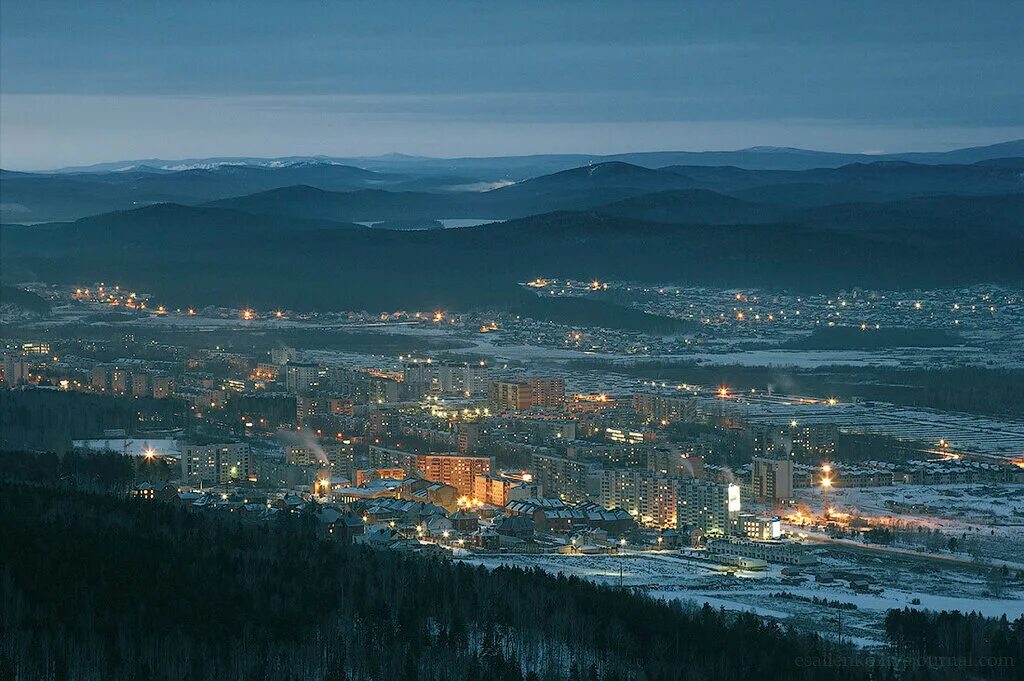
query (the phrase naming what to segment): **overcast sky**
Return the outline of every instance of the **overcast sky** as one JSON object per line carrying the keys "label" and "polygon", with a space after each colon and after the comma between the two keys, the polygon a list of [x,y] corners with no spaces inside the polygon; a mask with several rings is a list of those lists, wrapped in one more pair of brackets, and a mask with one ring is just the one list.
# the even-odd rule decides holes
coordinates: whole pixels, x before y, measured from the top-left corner
{"label": "overcast sky", "polygon": [[112,160],[232,155],[367,155],[391,152],[445,156],[572,152],[606,153],[662,149],[732,149],[757,145],[795,146],[842,151],[941,150],[1024,137],[1024,2],[663,2],[351,3],[327,0],[315,2],[62,2],[2,0],[0,10],[0,166],[36,169]]}

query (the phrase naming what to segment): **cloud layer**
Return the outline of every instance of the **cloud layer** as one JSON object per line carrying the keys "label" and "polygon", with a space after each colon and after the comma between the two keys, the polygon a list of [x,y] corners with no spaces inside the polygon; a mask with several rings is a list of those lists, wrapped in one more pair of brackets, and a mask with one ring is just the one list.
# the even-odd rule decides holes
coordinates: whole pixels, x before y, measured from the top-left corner
{"label": "cloud layer", "polygon": [[1024,136],[1024,90],[1018,83],[1024,60],[1024,5],[1017,3],[557,3],[248,3],[2,3],[0,161],[6,167],[41,167],[129,157],[235,154],[269,155],[291,153],[361,154],[389,152],[455,155],[558,151],[603,152],[663,148],[732,148],[757,144],[808,146],[838,150],[948,148]]}

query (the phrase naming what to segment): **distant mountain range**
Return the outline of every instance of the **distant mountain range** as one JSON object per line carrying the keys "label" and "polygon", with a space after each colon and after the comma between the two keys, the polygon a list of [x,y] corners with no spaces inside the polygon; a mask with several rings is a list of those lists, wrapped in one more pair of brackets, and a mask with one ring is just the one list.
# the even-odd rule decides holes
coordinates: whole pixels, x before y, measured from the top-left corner
{"label": "distant mountain range", "polygon": [[[451,164],[444,173],[412,171],[437,159],[382,157],[362,168],[318,158],[176,169],[144,163],[130,169],[38,174],[1,171],[0,269],[4,282],[47,281],[74,283],[114,277],[153,292],[170,304],[274,305],[298,309],[387,309],[494,305],[569,318],[605,318],[608,310],[548,305],[539,308],[517,282],[547,276],[798,289],[949,286],[988,282],[1024,284],[1024,156],[980,156],[1020,152],[1020,142],[911,159],[886,159],[807,169],[758,168],[692,163],[649,167],[619,160],[590,163],[476,191],[487,183],[470,166],[484,158]],[[780,158],[800,155],[825,160],[819,152],[756,149],[725,153]],[[506,167],[524,169],[567,157],[504,159]],[[679,160],[684,155],[669,152],[641,155],[653,164]],[[443,221],[458,218],[492,223],[444,230]],[[635,328],[672,328],[662,320],[635,319]]]}
{"label": "distant mountain range", "polygon": [[[629,207],[638,209],[648,195],[663,192],[684,192],[686,213],[642,214],[642,218],[673,222],[750,222],[739,207],[742,202],[764,205],[750,213],[761,222],[791,213],[778,208],[799,208],[853,202],[884,202],[903,198],[949,194],[968,195],[998,195],[1024,192],[1024,159],[1020,167],[981,165],[930,166],[898,162],[885,162],[803,171],[754,171],[728,167],[674,166],[656,170],[614,161],[555,173],[485,192],[461,193],[399,193],[380,191],[330,192],[307,186],[282,188],[213,202],[206,205],[254,213],[350,221],[468,218],[501,220],[560,210],[592,210],[613,202],[624,202],[610,213],[619,215]],[[714,192],[719,210],[728,202],[730,209],[716,214],[710,205],[699,209],[695,203],[710,201]],[[669,211],[684,208],[680,202]]]}
{"label": "distant mountain range", "polygon": [[297,162],[285,165],[222,165],[173,171],[137,168],[131,170],[78,173],[41,174],[0,171],[3,199],[0,203],[0,220],[7,222],[38,222],[72,219],[89,215],[167,202],[192,204],[284,187],[309,184],[325,190],[346,191],[373,188],[394,190],[446,191],[448,187],[477,182],[474,178],[450,176],[422,176],[382,173],[339,164],[315,162]]}
{"label": "distant mountain range", "polygon": [[1024,191],[1024,158],[1005,158],[966,164],[931,165],[901,161],[879,161],[805,170],[753,170],[730,166],[672,165],[654,169],[617,160],[587,165],[493,187],[471,176],[381,172],[327,162],[294,162],[277,166],[224,165],[177,171],[132,170],[44,175],[3,171],[0,180],[3,193],[0,216],[3,222],[34,223],[61,220],[167,202],[194,205],[207,204],[251,212],[347,221],[434,220],[447,218],[506,219],[559,210],[587,210],[603,204],[661,191],[696,189],[708,190],[756,203],[806,207],[854,201],[884,201],[913,196],[948,194],[1004,194]]}
{"label": "distant mountain range", "polygon": [[545,154],[522,156],[437,158],[393,153],[370,157],[297,156],[272,158],[246,157],[217,157],[170,160],[148,159],[112,162],[64,168],[54,171],[60,173],[103,172],[144,169],[152,172],[198,168],[204,169],[227,164],[273,167],[306,162],[343,164],[383,172],[449,173],[468,174],[490,179],[523,179],[589,164],[617,161],[653,168],[675,165],[730,166],[752,169],[802,170],[884,160],[898,160],[924,164],[968,164],[990,159],[1024,156],[1024,140],[1014,140],[996,144],[939,152],[915,152],[876,154],[838,153],[783,147],[756,147],[731,151],[655,151],[603,155],[581,154]]}

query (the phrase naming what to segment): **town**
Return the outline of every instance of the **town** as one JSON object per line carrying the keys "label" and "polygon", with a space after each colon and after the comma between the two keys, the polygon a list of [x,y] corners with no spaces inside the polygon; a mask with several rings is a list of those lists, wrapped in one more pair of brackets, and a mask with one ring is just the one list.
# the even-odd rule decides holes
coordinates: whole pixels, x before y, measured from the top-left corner
{"label": "town", "polygon": [[[96,425],[66,425],[41,433],[8,431],[6,449],[39,446],[83,456],[105,452],[123,455],[136,462],[128,496],[266,524],[296,514],[313,518],[323,539],[482,565],[534,566],[614,585],[774,617],[820,631],[819,610],[852,609],[831,635],[869,645],[880,640],[879,618],[888,608],[917,603],[985,607],[987,613],[1019,615],[1021,528],[1024,524],[1024,422],[825,395],[791,395],[769,386],[707,385],[634,377],[620,364],[597,368],[576,362],[588,353],[573,349],[555,356],[531,319],[448,314],[442,311],[320,314],[211,308],[169,309],[121,286],[94,283],[72,288],[36,287],[53,305],[44,318],[20,317],[4,351],[4,386],[31,415],[54,399],[118,405]],[[274,338],[294,331],[368,333],[364,349],[293,348]],[[547,333],[589,338],[614,331],[546,323]],[[419,349],[376,353],[373,338],[387,346],[403,338]],[[1020,315],[1020,297],[1003,292],[1004,315]],[[582,283],[580,295],[608,285]],[[922,581],[922,567],[936,574]]]}

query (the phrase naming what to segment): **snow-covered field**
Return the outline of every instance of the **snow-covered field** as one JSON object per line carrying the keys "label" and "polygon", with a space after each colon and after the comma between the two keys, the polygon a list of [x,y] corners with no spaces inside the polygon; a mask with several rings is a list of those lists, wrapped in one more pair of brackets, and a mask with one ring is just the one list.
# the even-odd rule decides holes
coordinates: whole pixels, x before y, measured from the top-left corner
{"label": "snow-covered field", "polygon": [[[545,555],[463,556],[458,560],[491,568],[504,565],[532,568],[579,577],[600,583],[642,591],[655,598],[679,600],[699,607],[706,603],[712,607],[747,612],[780,620],[828,635],[837,635],[841,624],[843,638],[865,645],[880,645],[883,641],[882,621],[888,609],[910,607],[943,610],[977,611],[989,616],[1005,615],[1011,619],[1024,615],[1024,589],[1011,586],[998,598],[988,595],[984,576],[968,569],[945,566],[933,567],[915,562],[903,562],[882,556],[833,555],[825,546],[820,551],[818,570],[847,570],[875,577],[883,588],[880,595],[854,592],[843,579],[822,585],[809,576],[800,585],[784,584],[779,566],[770,566],[766,572],[729,574],[708,563],[687,559],[671,552],[616,555]],[[813,602],[815,598],[857,606],[840,609]]]}
{"label": "snow-covered field", "polygon": [[[884,515],[907,520],[918,520],[940,526],[965,526],[970,529],[1013,528],[1024,536],[1024,485],[1003,483],[992,484],[944,485],[906,485],[860,488],[834,488],[828,492],[830,502],[836,507],[860,511],[873,515]],[[892,503],[907,507],[912,505],[922,508],[941,509],[941,515],[934,513],[909,514],[893,512]],[[817,487],[797,490],[799,498],[820,503],[822,491]]]}

